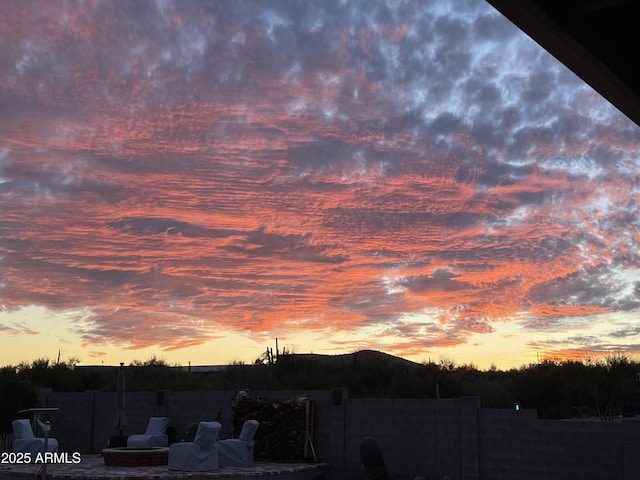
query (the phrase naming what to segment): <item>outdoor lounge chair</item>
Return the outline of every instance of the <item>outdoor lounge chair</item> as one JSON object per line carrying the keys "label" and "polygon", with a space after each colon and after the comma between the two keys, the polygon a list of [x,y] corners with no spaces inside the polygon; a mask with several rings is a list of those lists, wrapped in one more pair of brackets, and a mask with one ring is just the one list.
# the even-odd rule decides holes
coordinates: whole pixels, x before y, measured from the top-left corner
{"label": "outdoor lounge chair", "polygon": [[141,448],[164,447],[168,447],[168,436],[166,432],[169,425],[169,419],[166,417],[150,417],[146,430],[144,434],[140,434],[130,435],[127,440],[127,447],[134,448]]}
{"label": "outdoor lounge chair", "polygon": [[195,472],[214,470],[218,469],[218,438],[222,425],[218,422],[213,421],[211,422],[200,422],[193,442],[185,442],[175,443],[170,446],[168,461],[168,469]]}
{"label": "outdoor lounge chair", "polygon": [[258,420],[248,420],[244,422],[242,430],[238,439],[227,439],[219,441],[218,447],[219,451],[219,463],[221,467],[230,466],[237,466],[246,467],[253,464],[254,448],[254,438],[259,425]]}
{"label": "outdoor lounge chair", "polygon": [[[29,453],[33,456],[44,452],[44,438],[35,437],[29,419],[17,419],[12,422],[14,437],[12,449],[13,452]],[[55,452],[58,448],[58,441],[54,438],[47,438],[47,450],[50,452]]]}

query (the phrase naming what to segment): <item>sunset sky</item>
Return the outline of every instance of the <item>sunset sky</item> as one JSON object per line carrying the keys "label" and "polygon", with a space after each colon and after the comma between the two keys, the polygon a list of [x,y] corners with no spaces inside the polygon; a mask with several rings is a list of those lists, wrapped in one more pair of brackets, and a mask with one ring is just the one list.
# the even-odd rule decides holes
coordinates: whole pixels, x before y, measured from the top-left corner
{"label": "sunset sky", "polygon": [[375,0],[235,1],[52,1],[4,0],[0,6],[0,366],[43,358],[79,359],[82,365],[160,358],[181,365],[251,362],[276,343],[299,353],[337,354],[372,348],[418,361],[447,359],[484,368],[522,366],[545,356],[572,353],[581,356],[640,352],[640,129],[482,0],[384,1]]}

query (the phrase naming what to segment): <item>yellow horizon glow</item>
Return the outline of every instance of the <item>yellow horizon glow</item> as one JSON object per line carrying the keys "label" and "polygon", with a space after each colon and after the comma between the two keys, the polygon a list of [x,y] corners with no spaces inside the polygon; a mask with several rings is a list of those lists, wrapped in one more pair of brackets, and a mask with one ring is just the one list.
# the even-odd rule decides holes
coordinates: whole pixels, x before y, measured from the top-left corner
{"label": "yellow horizon glow", "polygon": [[[533,332],[528,335],[523,334],[515,323],[502,322],[495,325],[495,331],[489,334],[475,333],[463,344],[450,347],[434,347],[428,350],[405,353],[394,346],[406,339],[384,332],[384,327],[363,327],[356,331],[342,332],[335,336],[325,336],[322,332],[310,331],[255,335],[228,331],[220,332],[220,337],[195,346],[171,350],[163,350],[157,347],[139,348],[129,348],[106,344],[87,345],[73,331],[72,314],[54,314],[41,307],[29,307],[13,312],[0,311],[0,324],[35,324],[44,326],[37,333],[3,335],[0,339],[0,366],[29,364],[38,359],[46,359],[54,363],[59,356],[62,362],[77,360],[79,365],[108,365],[117,366],[121,361],[128,365],[136,361],[144,361],[155,358],[176,366],[225,365],[233,363],[251,364],[269,348],[275,351],[277,340],[280,352],[284,348],[293,353],[312,353],[330,355],[348,354],[363,350],[376,350],[419,363],[450,361],[456,366],[469,365],[485,371],[495,367],[502,371],[534,364],[546,358],[563,356],[562,348],[556,352],[532,347],[529,343],[544,339],[544,335]],[[590,333],[596,336],[601,329],[597,323]],[[574,351],[573,356],[580,360],[589,356],[586,351],[581,358]]]}

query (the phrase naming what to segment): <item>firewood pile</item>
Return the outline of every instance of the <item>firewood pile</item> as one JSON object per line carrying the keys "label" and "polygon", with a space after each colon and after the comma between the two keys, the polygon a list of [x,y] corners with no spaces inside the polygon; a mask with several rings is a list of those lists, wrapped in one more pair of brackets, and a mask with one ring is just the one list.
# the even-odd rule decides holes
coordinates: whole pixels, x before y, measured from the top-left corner
{"label": "firewood pile", "polygon": [[260,425],[256,433],[254,449],[254,459],[258,461],[295,462],[309,461],[313,460],[312,449],[309,441],[312,436],[313,405],[312,400],[306,397],[299,397],[283,402],[274,402],[264,398],[251,396],[241,391],[234,401],[232,407],[232,419],[234,438],[238,437],[246,420],[255,419],[259,421]]}

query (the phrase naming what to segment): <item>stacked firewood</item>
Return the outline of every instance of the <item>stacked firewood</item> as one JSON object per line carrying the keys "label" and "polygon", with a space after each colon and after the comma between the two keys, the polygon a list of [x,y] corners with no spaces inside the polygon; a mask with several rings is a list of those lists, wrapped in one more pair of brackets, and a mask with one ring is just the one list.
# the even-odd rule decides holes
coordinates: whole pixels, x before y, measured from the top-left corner
{"label": "stacked firewood", "polygon": [[299,397],[283,402],[274,402],[264,398],[251,396],[241,391],[233,402],[232,411],[232,420],[234,432],[234,437],[238,437],[246,420],[255,419],[261,423],[255,435],[254,460],[284,462],[297,462],[310,460],[309,440],[311,435],[312,401],[306,397]]}

